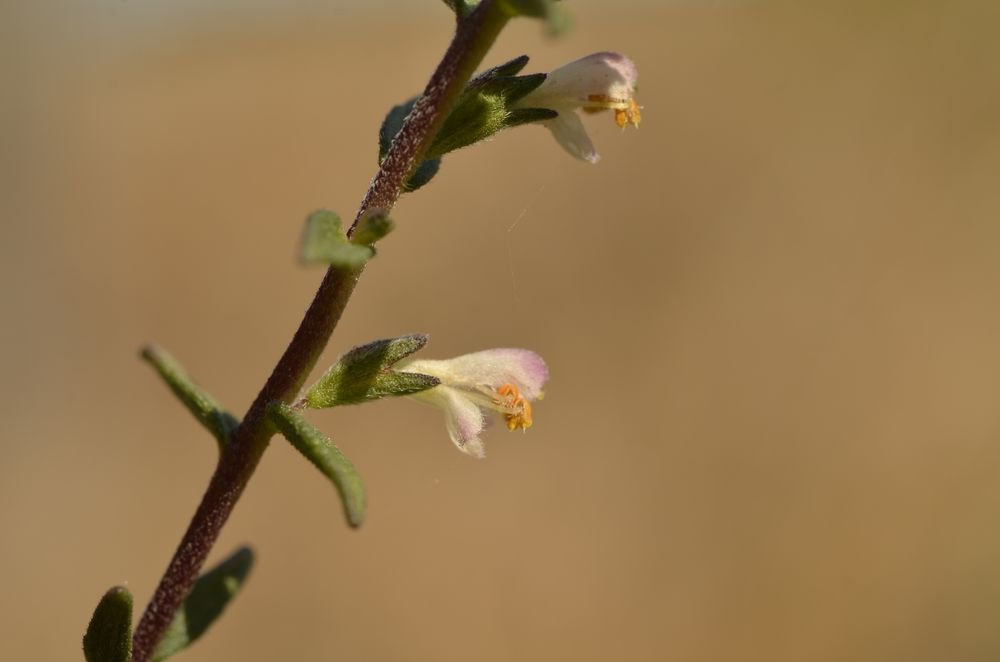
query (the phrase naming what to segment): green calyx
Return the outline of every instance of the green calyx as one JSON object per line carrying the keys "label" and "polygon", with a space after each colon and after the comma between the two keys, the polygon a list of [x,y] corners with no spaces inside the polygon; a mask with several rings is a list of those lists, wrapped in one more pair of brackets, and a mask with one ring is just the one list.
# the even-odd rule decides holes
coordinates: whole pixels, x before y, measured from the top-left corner
{"label": "green calyx", "polygon": [[307,407],[315,409],[360,403],[385,397],[408,395],[432,388],[441,382],[433,376],[392,370],[393,365],[423,347],[428,338],[420,333],[397,338],[377,340],[354,348],[342,356],[307,392],[303,400]]}
{"label": "green calyx", "polygon": [[[413,191],[428,183],[438,172],[444,154],[490,138],[502,130],[528,123],[544,121],[557,117],[558,113],[548,109],[515,107],[524,97],[544,83],[547,74],[517,75],[530,60],[525,54],[480,74],[468,83],[428,149],[425,159],[414,171],[404,186],[404,190]],[[379,158],[381,162],[416,101],[416,97],[390,109],[384,120],[379,133]]]}
{"label": "green calyx", "polygon": [[474,144],[491,137],[502,130],[530,122],[555,118],[558,113],[545,109],[522,109],[514,108],[517,102],[544,83],[547,74],[541,73],[520,76],[516,75],[529,61],[528,56],[524,55],[484,72],[469,82],[432,144],[428,152],[430,157],[439,157],[451,151]]}

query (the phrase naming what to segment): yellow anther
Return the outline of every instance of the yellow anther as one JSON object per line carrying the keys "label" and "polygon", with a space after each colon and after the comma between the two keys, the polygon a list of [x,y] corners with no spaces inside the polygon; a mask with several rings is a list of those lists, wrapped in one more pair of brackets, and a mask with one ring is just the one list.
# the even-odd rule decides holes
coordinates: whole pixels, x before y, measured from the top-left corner
{"label": "yellow anther", "polygon": [[615,109],[615,122],[619,128],[624,128],[630,124],[637,128],[641,120],[640,106],[636,103],[634,99],[628,99],[628,108],[620,109]]}
{"label": "yellow anther", "polygon": [[532,425],[532,411],[530,402],[523,398],[514,384],[502,384],[496,391],[499,398],[496,402],[503,408],[504,417],[507,429],[512,431],[517,429],[526,430]]}

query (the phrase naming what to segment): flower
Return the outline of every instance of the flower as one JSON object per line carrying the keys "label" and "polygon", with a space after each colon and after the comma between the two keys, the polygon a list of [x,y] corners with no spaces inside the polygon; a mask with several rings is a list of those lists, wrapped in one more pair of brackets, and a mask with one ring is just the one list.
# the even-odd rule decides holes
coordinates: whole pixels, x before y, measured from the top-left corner
{"label": "flower", "polygon": [[542,397],[541,388],[548,378],[548,370],[543,358],[529,350],[505,348],[485,350],[445,360],[414,360],[396,365],[396,371],[424,374],[438,378],[441,383],[433,388],[408,396],[441,408],[445,411],[447,429],[451,439],[460,450],[477,458],[485,457],[485,448],[479,436],[487,424],[487,411],[499,412],[509,430],[525,430],[532,425],[532,401]]}
{"label": "flower", "polygon": [[547,108],[559,113],[558,117],[543,122],[563,148],[573,156],[595,164],[600,158],[575,111],[578,107],[589,114],[613,109],[616,124],[623,129],[629,125],[638,126],[641,119],[640,107],[633,98],[638,74],[634,63],[624,55],[613,52],[599,52],[584,57],[553,70],[541,85],[516,103],[517,108]]}

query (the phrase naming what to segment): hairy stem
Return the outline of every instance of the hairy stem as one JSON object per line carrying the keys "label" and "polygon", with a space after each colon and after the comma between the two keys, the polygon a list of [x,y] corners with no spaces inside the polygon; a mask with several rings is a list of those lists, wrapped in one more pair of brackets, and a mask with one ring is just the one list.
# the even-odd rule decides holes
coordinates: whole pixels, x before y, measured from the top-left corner
{"label": "hairy stem", "polygon": [[[182,602],[189,592],[218,536],[261,458],[274,431],[266,418],[266,406],[273,401],[290,402],[297,394],[324,349],[346,306],[361,273],[330,268],[326,274],[296,333],[222,453],[215,471],[188,528],[134,632],[132,662],[147,662]],[[507,16],[494,0],[483,0],[473,12],[460,21],[451,44],[394,141],[366,193],[350,231],[367,210],[376,208],[390,210],[400,195],[403,184],[422,158],[458,96],[507,21]]]}

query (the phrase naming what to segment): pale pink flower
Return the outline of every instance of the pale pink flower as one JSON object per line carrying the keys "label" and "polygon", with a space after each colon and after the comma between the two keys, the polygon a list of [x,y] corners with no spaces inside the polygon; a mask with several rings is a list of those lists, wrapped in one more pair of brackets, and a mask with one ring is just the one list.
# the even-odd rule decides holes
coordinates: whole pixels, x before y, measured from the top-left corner
{"label": "pale pink flower", "polygon": [[525,430],[532,425],[532,402],[542,396],[541,388],[548,378],[548,369],[543,359],[533,352],[523,349],[491,349],[444,360],[414,360],[398,364],[394,369],[400,372],[419,373],[439,378],[439,386],[408,396],[441,408],[445,414],[448,434],[459,450],[478,458],[485,457],[485,449],[480,436],[486,426],[488,412],[496,412],[502,416],[509,430]]}
{"label": "pale pink flower", "polygon": [[622,128],[639,125],[641,118],[640,108],[634,99],[638,74],[635,64],[626,56],[613,52],[599,52],[584,57],[553,70],[539,87],[517,102],[516,108],[547,108],[559,113],[558,117],[542,122],[552,133],[559,144],[573,156],[595,164],[600,158],[575,110],[579,109],[589,113],[612,110],[617,125]]}

